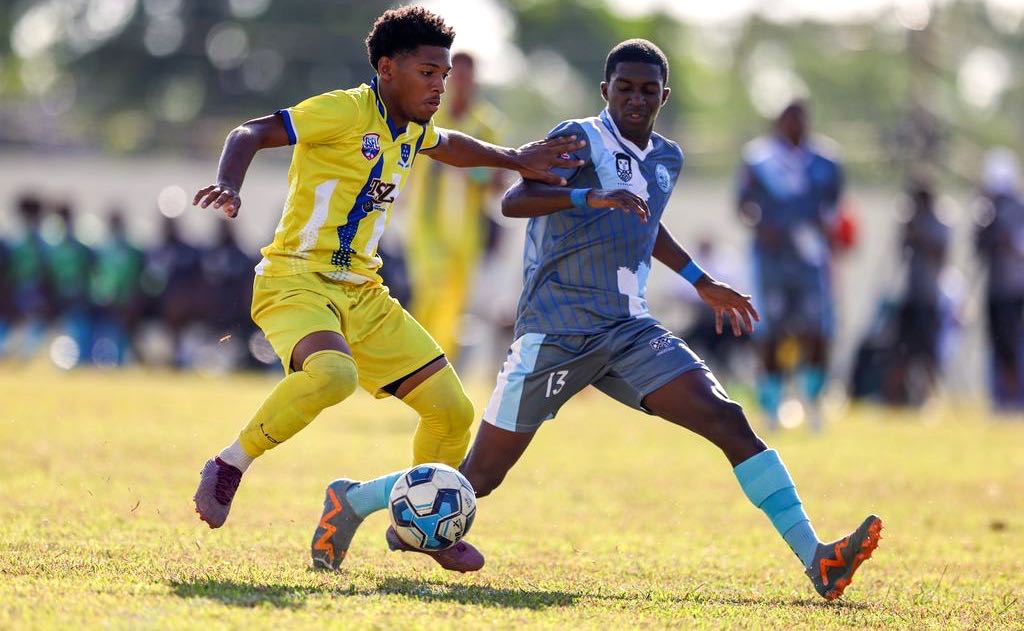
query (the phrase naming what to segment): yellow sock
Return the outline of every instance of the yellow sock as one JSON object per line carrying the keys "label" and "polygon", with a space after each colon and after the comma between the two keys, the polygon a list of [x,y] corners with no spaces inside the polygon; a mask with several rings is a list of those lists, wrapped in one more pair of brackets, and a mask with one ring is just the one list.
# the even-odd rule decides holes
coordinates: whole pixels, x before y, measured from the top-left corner
{"label": "yellow sock", "polygon": [[312,354],[303,362],[302,370],[294,372],[279,382],[240,434],[239,439],[242,448],[249,456],[254,458],[291,437],[307,425],[324,409],[338,403],[353,393],[357,384],[356,364],[352,357],[338,351],[324,350]]}
{"label": "yellow sock", "polygon": [[453,368],[449,364],[409,392],[402,400],[420,414],[420,421],[413,440],[413,464],[439,462],[457,468],[465,455],[469,444],[470,428],[474,418],[474,408]]}

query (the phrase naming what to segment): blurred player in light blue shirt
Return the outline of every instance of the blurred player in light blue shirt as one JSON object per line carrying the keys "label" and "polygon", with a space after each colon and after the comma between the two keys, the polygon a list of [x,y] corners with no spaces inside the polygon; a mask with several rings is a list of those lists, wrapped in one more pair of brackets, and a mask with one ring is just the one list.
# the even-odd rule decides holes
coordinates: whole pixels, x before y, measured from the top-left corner
{"label": "blurred player in light blue shirt", "polygon": [[821,419],[818,402],[825,384],[829,346],[833,331],[833,306],[830,277],[831,249],[829,235],[837,217],[837,205],[842,191],[843,177],[841,166],[821,142],[808,137],[807,105],[797,100],[787,106],[776,120],[772,134],[752,141],[745,147],[738,177],[738,207],[743,221],[753,228],[753,250],[752,254],[755,303],[763,318],[759,333],[764,370],[758,384],[759,401],[771,428],[776,427],[784,388],[784,369],[780,349],[783,341],[791,337],[798,343],[800,352],[798,375],[801,387],[810,407],[811,421],[815,429],[820,429]]}

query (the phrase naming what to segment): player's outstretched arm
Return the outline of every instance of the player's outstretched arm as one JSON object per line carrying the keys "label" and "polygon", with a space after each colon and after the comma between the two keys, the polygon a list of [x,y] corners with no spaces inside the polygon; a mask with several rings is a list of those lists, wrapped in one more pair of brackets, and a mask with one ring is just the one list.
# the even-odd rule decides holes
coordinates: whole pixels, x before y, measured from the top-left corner
{"label": "player's outstretched arm", "polygon": [[483,167],[502,168],[517,171],[523,178],[537,180],[551,184],[563,185],[567,182],[563,176],[550,172],[554,168],[577,168],[584,162],[567,155],[587,145],[585,140],[577,140],[575,136],[566,136],[529,143],[518,148],[511,148],[494,145],[456,131],[439,129],[441,140],[439,144],[422,152],[432,158],[455,167]]}
{"label": "player's outstretched arm", "polygon": [[[717,281],[694,264],[691,257],[674,238],[665,225],[661,222],[653,251],[653,256],[674,271],[679,273],[692,282],[701,299],[715,311],[716,331],[720,335],[723,331],[724,315],[729,315],[734,336],[740,337],[745,329],[748,333],[753,333],[753,321],[760,321],[759,314],[753,306],[751,296],[739,293],[726,284]],[[699,276],[694,278],[691,273],[694,269]]]}
{"label": "player's outstretched arm", "polygon": [[525,218],[550,214],[574,207],[591,208],[618,208],[627,213],[634,213],[643,224],[648,220],[649,210],[646,201],[629,191],[616,189],[572,189],[561,186],[555,186],[527,180],[523,180],[507,190],[502,199],[502,214],[508,217]]}
{"label": "player's outstretched arm", "polygon": [[194,197],[193,204],[206,208],[212,204],[215,209],[219,209],[229,218],[236,217],[241,205],[240,190],[247,170],[256,152],[261,149],[289,145],[289,139],[284,123],[278,115],[271,115],[248,121],[237,127],[228,134],[220,159],[216,184],[207,186],[199,190]]}

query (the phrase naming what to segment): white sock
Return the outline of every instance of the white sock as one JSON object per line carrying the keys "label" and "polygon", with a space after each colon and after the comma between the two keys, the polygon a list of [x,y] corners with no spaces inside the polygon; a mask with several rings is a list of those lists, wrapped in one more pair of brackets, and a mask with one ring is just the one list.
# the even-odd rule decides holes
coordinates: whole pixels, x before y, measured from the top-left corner
{"label": "white sock", "polygon": [[222,450],[218,457],[226,463],[235,467],[244,473],[255,459],[248,455],[240,445],[240,441],[236,439],[232,444]]}

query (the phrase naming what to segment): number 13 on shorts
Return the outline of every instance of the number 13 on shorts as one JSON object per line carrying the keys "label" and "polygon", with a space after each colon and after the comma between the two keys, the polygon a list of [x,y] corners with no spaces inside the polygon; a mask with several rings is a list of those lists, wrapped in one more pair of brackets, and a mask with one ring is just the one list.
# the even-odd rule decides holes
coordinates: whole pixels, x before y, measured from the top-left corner
{"label": "number 13 on shorts", "polygon": [[567,370],[559,370],[550,373],[547,380],[546,394],[546,398],[549,398],[554,395],[558,395],[566,385],[565,379],[570,371]]}

